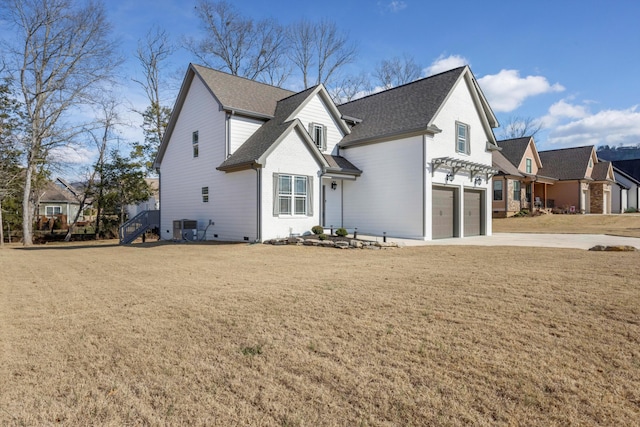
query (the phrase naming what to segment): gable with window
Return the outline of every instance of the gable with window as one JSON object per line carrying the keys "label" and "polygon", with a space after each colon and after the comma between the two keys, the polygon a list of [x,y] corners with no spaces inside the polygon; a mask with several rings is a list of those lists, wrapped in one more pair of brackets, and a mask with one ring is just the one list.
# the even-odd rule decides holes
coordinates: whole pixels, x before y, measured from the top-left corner
{"label": "gable with window", "polygon": [[313,199],[312,195],[313,183],[313,177],[309,176],[282,174],[274,174],[274,216],[282,215],[305,216],[313,216]]}
{"label": "gable with window", "polygon": [[456,121],[456,152],[466,154],[470,154],[470,146],[469,129],[469,125]]}
{"label": "gable with window", "polygon": [[327,147],[326,135],[327,131],[327,127],[321,124],[317,123],[310,123],[309,128],[309,132],[313,141],[314,141],[316,145],[321,151],[325,151]]}

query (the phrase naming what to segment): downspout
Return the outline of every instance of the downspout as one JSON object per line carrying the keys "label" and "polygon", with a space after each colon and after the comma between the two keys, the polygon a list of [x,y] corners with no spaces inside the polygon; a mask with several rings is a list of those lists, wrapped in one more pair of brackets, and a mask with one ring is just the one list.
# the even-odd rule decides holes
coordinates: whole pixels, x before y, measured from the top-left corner
{"label": "downspout", "polygon": [[261,240],[261,168],[255,163],[253,163],[250,168],[256,171],[256,241],[254,242],[259,243]]}

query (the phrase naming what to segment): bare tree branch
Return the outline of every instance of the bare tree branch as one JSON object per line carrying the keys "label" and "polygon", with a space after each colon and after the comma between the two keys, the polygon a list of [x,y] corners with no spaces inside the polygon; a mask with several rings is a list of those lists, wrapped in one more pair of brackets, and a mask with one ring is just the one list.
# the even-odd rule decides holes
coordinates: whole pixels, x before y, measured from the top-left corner
{"label": "bare tree branch", "polygon": [[502,129],[501,135],[501,139],[510,139],[528,136],[532,137],[539,133],[544,127],[540,120],[530,117],[510,116],[507,120]]}
{"label": "bare tree branch", "polygon": [[388,89],[402,85],[417,80],[421,74],[421,67],[417,64],[412,56],[404,54],[402,58],[398,57],[383,60],[377,64],[372,75],[377,79],[376,83],[384,89]]}

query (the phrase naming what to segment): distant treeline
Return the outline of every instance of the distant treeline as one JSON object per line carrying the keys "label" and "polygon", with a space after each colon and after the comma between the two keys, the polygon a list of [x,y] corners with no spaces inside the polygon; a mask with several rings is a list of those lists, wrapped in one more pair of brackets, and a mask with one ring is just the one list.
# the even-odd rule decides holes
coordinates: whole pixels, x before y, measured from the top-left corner
{"label": "distant treeline", "polygon": [[605,145],[597,147],[597,155],[599,159],[611,161],[624,160],[640,159],[640,144],[634,146],[618,146],[620,147]]}

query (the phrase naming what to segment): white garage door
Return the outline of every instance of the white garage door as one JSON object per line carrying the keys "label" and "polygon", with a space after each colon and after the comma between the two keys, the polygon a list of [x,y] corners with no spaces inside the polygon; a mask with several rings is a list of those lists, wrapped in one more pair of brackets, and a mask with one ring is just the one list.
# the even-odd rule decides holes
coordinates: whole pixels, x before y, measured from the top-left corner
{"label": "white garage door", "polygon": [[455,200],[456,192],[454,188],[438,187],[433,187],[432,194],[432,239],[438,239],[455,237],[455,229],[456,219]]}

